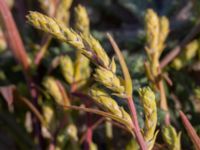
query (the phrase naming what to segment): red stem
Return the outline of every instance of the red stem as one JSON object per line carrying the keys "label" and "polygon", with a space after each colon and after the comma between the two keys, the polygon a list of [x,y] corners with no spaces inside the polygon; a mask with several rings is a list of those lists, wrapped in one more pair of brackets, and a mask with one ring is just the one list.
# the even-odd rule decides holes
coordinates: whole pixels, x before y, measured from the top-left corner
{"label": "red stem", "polygon": [[184,48],[191,40],[192,39],[200,32],[200,20],[199,20],[196,25],[196,26],[192,28],[188,35],[184,38],[182,42],[167,54],[162,60],[160,64],[161,69],[168,65],[180,52],[182,48]]}
{"label": "red stem", "polygon": [[[92,128],[93,125],[92,120],[92,114],[90,113],[86,113],[87,123],[86,139],[84,147],[84,150],[89,150],[90,148],[90,146],[92,142],[93,131]],[[77,97],[87,100],[89,100],[85,102],[86,106],[86,107],[90,107],[91,105],[90,101],[91,99],[89,96],[82,93],[76,93],[76,86],[77,88],[76,84],[72,84],[71,91],[73,95],[75,92],[75,96],[79,96]]]}
{"label": "red stem", "polygon": [[147,146],[141,133],[137,117],[137,114],[135,106],[133,102],[133,98],[132,97],[128,97],[127,99],[129,108],[131,112],[132,120],[134,126],[133,129],[134,133],[136,137],[136,139],[138,142],[140,146],[140,149],[143,150],[147,150]]}
{"label": "red stem", "polygon": [[41,47],[39,51],[36,55],[34,61],[34,62],[38,67],[39,65],[40,64],[42,60],[49,45],[51,41],[51,38],[53,38],[49,35],[45,35],[42,40],[42,42]]}
{"label": "red stem", "polygon": [[7,42],[8,42],[11,49],[14,55],[16,60],[21,64],[25,72],[29,69],[29,66],[28,57],[21,39],[15,23],[11,13],[5,1],[6,0],[0,0],[0,12],[2,19],[3,17],[3,22],[5,26],[6,30],[5,30]]}
{"label": "red stem", "polygon": [[199,150],[200,150],[200,139],[196,133],[195,129],[194,129],[184,113],[181,111],[179,113],[183,123],[186,129],[188,134],[192,141],[195,146],[196,149]]}
{"label": "red stem", "polygon": [[[29,75],[30,64],[28,60],[29,59],[19,33],[14,20],[11,13],[9,8],[6,3],[5,0],[0,0],[0,14],[2,18],[5,28],[5,32],[4,32],[8,43],[15,58],[18,62],[23,68],[23,70],[27,83],[28,86],[30,90],[30,94],[32,98],[34,104],[38,109],[37,97],[38,99],[38,93],[35,86],[35,82],[33,80]],[[31,115],[33,115],[32,119],[34,130],[35,137],[37,137],[41,147],[42,149],[43,144],[43,140],[40,130],[41,132],[41,128],[40,124],[34,114]]]}
{"label": "red stem", "polygon": [[[90,113],[86,113],[86,116],[87,120],[86,118],[87,124],[86,139],[84,147],[84,150],[90,150],[90,146],[92,142],[92,138],[93,134],[92,125],[93,124],[92,121],[92,114]],[[86,104],[86,107],[90,107],[92,105],[88,102],[84,103]]]}
{"label": "red stem", "polygon": [[92,124],[91,120],[92,118],[92,114],[90,113],[86,113],[87,121],[87,128],[86,135],[86,139],[84,147],[84,150],[89,150],[90,148],[90,146],[92,142],[92,134],[93,136]]}

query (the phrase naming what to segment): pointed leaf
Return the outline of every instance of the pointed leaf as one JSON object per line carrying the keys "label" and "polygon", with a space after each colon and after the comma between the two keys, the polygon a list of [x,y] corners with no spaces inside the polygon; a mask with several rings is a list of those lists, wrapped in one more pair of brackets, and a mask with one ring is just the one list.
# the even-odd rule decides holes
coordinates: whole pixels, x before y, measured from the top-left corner
{"label": "pointed leaf", "polygon": [[10,85],[8,86],[4,86],[0,87],[0,92],[3,97],[6,101],[9,107],[10,106],[12,105],[14,100],[13,93],[16,88],[14,85]]}
{"label": "pointed leaf", "polygon": [[186,129],[188,134],[192,141],[194,145],[197,150],[200,150],[200,139],[197,134],[195,130],[192,126],[191,124],[184,113],[181,111],[179,113],[183,123]]}

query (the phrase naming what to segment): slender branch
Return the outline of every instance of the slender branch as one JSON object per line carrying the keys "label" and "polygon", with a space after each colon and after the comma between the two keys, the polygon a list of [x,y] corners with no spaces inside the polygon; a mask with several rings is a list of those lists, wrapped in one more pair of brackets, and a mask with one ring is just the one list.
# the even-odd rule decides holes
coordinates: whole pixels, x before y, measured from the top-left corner
{"label": "slender branch", "polygon": [[63,98],[63,104],[66,105],[70,105],[70,99],[67,92],[66,93],[65,88],[59,80],[56,80],[56,83],[60,91]]}
{"label": "slender branch", "polygon": [[[13,18],[11,13],[5,1],[6,0],[0,0],[0,14],[1,16],[6,30],[5,31],[7,40],[10,46],[12,52],[14,56],[18,63],[22,66],[23,70],[30,93],[31,97],[32,97],[33,103],[36,108],[38,108],[38,104],[37,101],[38,97],[38,93],[35,87],[35,84],[32,78],[33,77],[30,77],[29,71],[30,67],[29,58],[25,50],[25,48],[22,41],[20,36]],[[37,119],[33,115],[32,119],[34,130],[35,137],[37,137],[39,141],[41,148],[43,145],[43,139],[41,133],[41,128],[40,124]]]}
{"label": "slender branch", "polygon": [[133,130],[135,134],[137,140],[140,146],[141,150],[147,150],[147,146],[145,142],[141,132],[140,129],[137,117],[137,114],[135,106],[133,102],[132,93],[132,82],[128,68],[121,52],[117,44],[109,33],[108,32],[107,36],[113,48],[119,59],[119,60],[122,70],[125,81],[125,89],[127,96],[127,100],[129,108],[131,112],[132,120],[133,124],[135,127]]}
{"label": "slender branch", "polygon": [[163,83],[163,80],[161,80],[157,83],[158,85],[158,86],[160,93],[160,97],[161,101],[160,104],[160,108],[161,108],[166,111],[168,111],[168,107],[167,102],[165,91]]}
{"label": "slender branch", "polygon": [[34,63],[38,66],[41,62],[41,61],[43,58],[46,52],[48,47],[51,42],[52,38],[53,37],[49,35],[45,35],[43,38],[40,50],[39,51],[36,55],[35,60],[34,58]]}
{"label": "slender branch", "polygon": [[46,127],[47,127],[47,125],[42,115],[32,103],[27,99],[23,97],[20,97],[20,101],[21,99],[28,107],[35,115],[42,124]]}
{"label": "slender branch", "polygon": [[15,58],[22,66],[25,72],[27,73],[28,69],[29,69],[29,65],[28,56],[26,52],[23,44],[18,31],[15,23],[11,13],[5,1],[6,0],[0,0],[0,14],[3,20],[4,25],[6,29],[5,35],[6,35],[7,42],[8,42],[11,49],[13,53]]}
{"label": "slender branch", "polygon": [[[104,117],[101,118],[97,121],[91,126],[91,129],[94,130],[102,123],[106,120],[108,120]],[[119,123],[115,121],[109,120],[107,121],[111,121],[112,124],[130,133],[130,130],[125,127]],[[84,134],[83,135],[80,140],[80,143],[81,145],[86,137],[86,133]]]}
{"label": "slender branch", "polygon": [[132,81],[129,73],[128,68],[122,54],[120,49],[119,48],[117,44],[114,40],[112,36],[108,33],[107,32],[107,36],[115,52],[116,53],[120,63],[122,70],[125,81],[125,90],[128,97],[131,97],[132,95]]}
{"label": "slender branch", "polygon": [[197,35],[200,31],[200,20],[199,20],[195,27],[193,27],[189,33],[183,40],[180,44],[180,45],[177,46],[168,53],[162,60],[160,64],[161,69],[168,65],[180,52],[182,48],[183,48]]}
{"label": "slender branch", "polygon": [[[166,110],[165,123],[167,125],[171,124],[170,123],[170,117],[168,105],[167,101],[166,94],[164,86],[164,82],[162,78],[156,83],[159,89],[160,95],[160,108],[164,110],[165,112]],[[161,75],[161,70],[159,66],[159,72]]]}
{"label": "slender branch", "polygon": [[[95,130],[98,126],[99,125],[106,119],[103,117],[101,118],[97,121],[91,126],[91,130]],[[80,144],[82,144],[84,140],[85,140],[87,136],[87,131],[85,134],[84,133],[80,139]]]}
{"label": "slender branch", "polygon": [[196,150],[200,150],[200,139],[197,134],[195,130],[192,126],[191,124],[184,113],[181,111],[179,113],[183,123],[186,129],[188,134],[192,141],[195,146]]}
{"label": "slender branch", "polygon": [[130,97],[126,100],[128,100],[128,105],[131,112],[132,120],[135,126],[134,130],[133,130],[137,140],[140,146],[141,150],[147,150],[147,147],[141,132],[140,129],[137,117],[136,108],[135,110],[135,105],[134,105],[132,97]]}
{"label": "slender branch", "polygon": [[63,119],[61,119],[57,127],[53,133],[51,138],[51,142],[49,146],[48,150],[55,150],[56,144],[56,139],[61,129],[63,129],[68,122],[68,118],[67,120],[68,116],[67,115],[69,114],[64,114],[64,115]]}
{"label": "slender branch", "polygon": [[[90,148],[90,146],[92,142],[93,133],[92,126],[93,122],[92,124],[92,114],[87,112],[86,114],[87,120],[86,119],[87,123],[86,122],[87,126],[86,139],[84,147],[85,150],[89,150]],[[90,107],[90,104],[86,103],[86,107]]]}
{"label": "slender branch", "polygon": [[71,109],[76,110],[83,111],[99,115],[101,116],[110,118],[116,121],[121,123],[127,127],[127,129],[134,129],[134,126],[131,126],[130,128],[125,125],[127,124],[123,122],[126,122],[124,119],[120,118],[115,115],[111,114],[110,113],[99,110],[94,109],[90,108],[83,107],[77,106],[64,106],[63,104],[63,108],[67,109]]}

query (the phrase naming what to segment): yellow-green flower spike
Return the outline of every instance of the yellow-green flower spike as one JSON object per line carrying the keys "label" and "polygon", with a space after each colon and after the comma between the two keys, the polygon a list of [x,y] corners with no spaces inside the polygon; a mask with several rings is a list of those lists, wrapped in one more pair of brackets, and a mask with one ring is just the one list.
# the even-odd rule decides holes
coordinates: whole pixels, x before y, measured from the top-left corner
{"label": "yellow-green flower spike", "polygon": [[136,140],[135,139],[131,139],[127,145],[126,144],[126,149],[124,150],[139,150],[139,146]]}
{"label": "yellow-green flower spike", "polygon": [[181,133],[179,132],[177,135],[176,131],[173,126],[169,125],[168,126],[164,126],[162,129],[162,135],[164,140],[168,146],[170,150],[181,150],[181,145],[180,141],[181,137]]}
{"label": "yellow-green flower spike", "polygon": [[89,25],[90,23],[86,8],[84,6],[80,5],[78,5],[75,9],[75,27],[76,31],[77,31],[84,34],[89,34]]}
{"label": "yellow-green flower spike", "polygon": [[95,102],[99,104],[101,106],[107,111],[121,119],[125,121],[121,123],[124,123],[129,127],[131,128],[132,126],[132,121],[129,114],[121,107],[119,107],[115,100],[110,97],[104,90],[100,89],[98,87],[94,87],[90,90],[89,94]]}
{"label": "yellow-green flower spike", "polygon": [[177,70],[179,70],[185,66],[186,66],[189,61],[193,58],[194,58],[198,51],[200,47],[199,45],[199,41],[197,40],[193,40],[193,41],[186,45],[186,46],[183,51],[181,55],[174,59],[174,61],[172,63],[172,67],[176,69]]}
{"label": "yellow-green flower spike", "polygon": [[179,58],[175,58],[172,63],[171,65],[174,69],[179,70],[184,66],[184,62]]}
{"label": "yellow-green flower spike", "polygon": [[158,62],[159,54],[158,48],[159,42],[159,28],[160,24],[159,23],[159,18],[157,14],[151,9],[148,9],[146,13],[145,20],[146,26],[147,44],[146,48],[147,54],[148,55],[151,66],[151,71],[154,76],[157,76],[158,72],[159,60]]}
{"label": "yellow-green flower spike", "polygon": [[159,40],[159,18],[157,14],[151,9],[148,9],[146,13],[145,20],[146,25],[147,37],[148,41],[147,45],[148,43],[149,53],[151,53],[157,51],[157,48]]}
{"label": "yellow-green flower spike", "polygon": [[66,129],[67,133],[68,136],[75,141],[78,141],[78,131],[76,126],[72,123],[68,125]]}
{"label": "yellow-green flower spike", "polygon": [[38,0],[39,4],[40,2],[40,7],[45,13],[46,14],[50,16],[53,16],[54,15],[56,10],[55,9],[55,4],[53,3],[56,3],[52,0]]}
{"label": "yellow-green flower spike", "polygon": [[61,71],[61,72],[66,81],[70,84],[72,84],[74,80],[74,66],[72,61],[70,57],[66,55],[65,56],[61,56],[60,59],[60,65],[59,63]]}
{"label": "yellow-green flower spike", "polygon": [[1,22],[0,24],[0,52],[6,49],[7,47],[6,39],[5,38],[3,34],[3,32],[1,28]]}
{"label": "yellow-green flower spike", "polygon": [[146,31],[147,39],[147,43],[146,50],[149,60],[149,62],[151,70],[151,74],[153,75],[154,79],[158,76],[159,72],[159,58],[162,52],[165,47],[165,45],[164,43],[169,33],[169,22],[167,18],[165,17],[161,17],[159,18],[157,14],[152,9],[148,9],[145,16]]}
{"label": "yellow-green flower spike", "polygon": [[50,77],[46,77],[43,81],[43,85],[47,91],[54,99],[58,104],[62,105],[63,103],[63,98],[58,86],[54,77],[48,76]]}
{"label": "yellow-green flower spike", "polygon": [[115,92],[120,94],[123,95],[124,91],[124,86],[122,85],[120,80],[113,72],[102,67],[98,67],[95,71],[94,77],[96,81],[102,84],[106,87],[110,89]]}
{"label": "yellow-green flower spike", "polygon": [[116,73],[116,65],[114,57],[113,57],[110,64],[110,70],[114,73]]}
{"label": "yellow-green flower spike", "polygon": [[81,36],[74,31],[74,30],[67,28],[67,27],[57,20],[49,17],[37,12],[33,12],[31,11],[27,16],[28,22],[36,28],[37,28],[51,34],[56,38],[69,44],[74,47],[78,50],[82,50],[82,53],[87,57],[92,60],[93,63],[97,64],[109,69],[110,61],[110,60],[105,51],[102,47],[100,43],[91,35],[82,34]]}
{"label": "yellow-green flower spike", "polygon": [[43,104],[42,106],[42,110],[45,121],[50,129],[52,129],[56,126],[55,121],[55,113],[52,106],[48,104]]}
{"label": "yellow-green flower spike", "polygon": [[87,57],[93,61],[93,62],[98,64],[106,68],[109,68],[110,60],[108,56],[103,48],[99,42],[100,41],[98,41],[91,35],[82,35],[83,40],[86,48],[84,48],[88,50],[85,51],[85,49],[82,53]]}
{"label": "yellow-green flower spike", "polygon": [[36,28],[44,31],[51,34],[56,38],[62,41],[64,41],[68,43],[72,46],[78,49],[83,49],[84,47],[84,45],[81,38],[76,32],[71,29],[67,28],[67,27],[57,20],[53,18],[51,18],[40,13],[31,11],[30,12],[27,16],[28,22]]}
{"label": "yellow-green flower spike", "polygon": [[97,145],[93,142],[91,142],[89,146],[89,150],[98,150],[98,149]]}
{"label": "yellow-green flower spike", "polygon": [[200,99],[200,87],[199,86],[194,89],[194,93],[195,99],[196,97],[199,101]]}
{"label": "yellow-green flower spike", "polygon": [[[89,62],[90,62],[88,58],[82,54],[80,50],[76,53],[75,70],[75,75],[74,75],[76,86],[77,88],[81,88],[83,86],[87,83],[87,80],[90,76],[91,71],[90,69]],[[76,31],[83,34],[88,35],[89,35],[89,25],[90,23],[86,8],[84,6],[80,5],[79,4],[76,8],[75,6],[75,22],[74,26]]]}
{"label": "yellow-green flower spike", "polygon": [[168,21],[167,17],[163,16],[164,17],[160,17],[160,22],[159,37],[159,44],[158,51],[159,49],[159,54],[161,54],[164,48],[164,43],[169,33],[169,19]]}
{"label": "yellow-green flower spike", "polygon": [[144,88],[139,89],[139,93],[141,101],[142,101],[142,106],[143,104],[145,118],[144,129],[143,133],[145,141],[147,142],[148,150],[151,150],[153,148],[155,140],[157,133],[157,132],[155,133],[157,122],[157,110],[155,96],[154,92],[148,87],[144,87]]}
{"label": "yellow-green flower spike", "polygon": [[57,9],[56,18],[57,19],[62,22],[62,23],[67,25],[68,26],[69,26],[70,14],[70,10],[69,10],[72,4],[73,0],[60,0],[59,4]]}
{"label": "yellow-green flower spike", "polygon": [[193,40],[193,41],[189,43],[186,47],[184,52],[184,56],[183,56],[186,61],[188,61],[192,59],[196,54],[198,49],[199,49],[199,41],[197,40]]}
{"label": "yellow-green flower spike", "polygon": [[89,64],[89,59],[82,54],[81,53],[80,51],[77,51],[76,56],[76,60],[74,66],[74,81],[76,84],[77,88],[80,88],[86,84],[88,78],[90,77],[91,71]]}

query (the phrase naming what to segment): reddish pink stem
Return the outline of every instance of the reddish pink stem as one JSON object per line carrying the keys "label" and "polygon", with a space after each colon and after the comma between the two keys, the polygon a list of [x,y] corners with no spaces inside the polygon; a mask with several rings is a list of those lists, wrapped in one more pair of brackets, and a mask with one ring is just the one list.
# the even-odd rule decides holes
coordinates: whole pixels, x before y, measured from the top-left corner
{"label": "reddish pink stem", "polygon": [[[90,148],[90,146],[92,142],[93,131],[92,128],[93,124],[92,126],[92,114],[90,113],[86,113],[87,123],[86,139],[84,147],[84,150],[89,150]],[[77,97],[78,95],[78,97],[86,100],[90,100],[91,99],[90,97],[86,95],[81,93],[77,93],[75,92],[77,87],[76,84],[73,84],[71,88],[71,92],[73,93],[74,92]],[[86,106],[86,107],[90,107],[91,106],[91,102],[90,104],[91,101],[87,101],[85,102]]]}
{"label": "reddish pink stem", "polygon": [[87,113],[87,126],[86,137],[86,141],[84,146],[84,150],[89,150],[90,148],[91,142],[92,144],[92,139],[93,131],[91,127],[92,127],[91,118],[92,117],[90,113]]}
{"label": "reddish pink stem", "polygon": [[185,47],[190,41],[192,39],[200,32],[200,20],[199,20],[195,27],[192,28],[188,35],[184,38],[182,42],[172,50],[163,58],[160,64],[161,69],[168,65],[181,51],[181,49]]}
{"label": "reddish pink stem", "polygon": [[[8,6],[7,5],[5,0],[0,0],[0,14],[2,18],[5,28],[5,32],[4,32],[8,43],[15,58],[18,62],[23,68],[23,70],[27,83],[28,86],[30,90],[30,93],[32,97],[34,105],[38,108],[37,97],[38,99],[38,93],[35,86],[35,82],[33,80],[29,75],[30,64],[28,60],[29,60],[29,58],[27,54],[19,33],[12,15]],[[41,132],[41,128],[40,124],[35,116],[33,116],[32,119],[34,129],[34,133],[36,137],[38,137],[39,142],[41,147],[43,146],[43,140],[40,130]]]}
{"label": "reddish pink stem", "polygon": [[28,57],[21,39],[15,23],[11,13],[5,1],[6,0],[0,0],[0,14],[3,19],[3,22],[5,26],[6,30],[6,38],[13,53],[16,59],[22,66],[26,73],[29,68],[29,66]]}
{"label": "reddish pink stem", "polygon": [[[90,146],[92,142],[93,131],[92,128],[92,114],[90,113],[86,113],[87,122],[87,126],[86,137],[85,145],[84,149],[86,150],[90,150]],[[90,107],[92,105],[88,102],[84,103],[86,104],[86,107]]]}
{"label": "reddish pink stem", "polygon": [[134,127],[133,128],[134,133],[136,137],[136,139],[138,142],[140,146],[140,149],[143,150],[147,150],[147,146],[141,133],[137,117],[137,114],[135,106],[133,102],[133,98],[132,97],[128,97],[127,99],[128,101],[128,105],[131,112],[132,119]]}
{"label": "reddish pink stem", "polygon": [[192,141],[195,146],[196,149],[199,150],[200,150],[200,139],[196,133],[195,129],[194,129],[184,113],[181,111],[179,113],[183,123],[186,129],[188,134]]}

